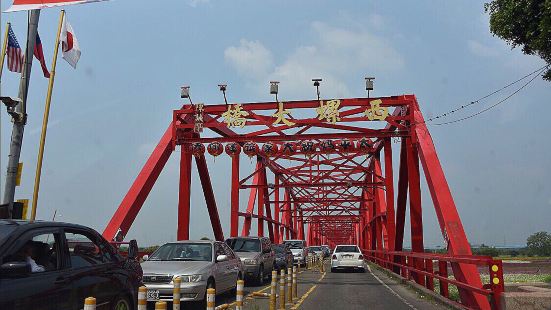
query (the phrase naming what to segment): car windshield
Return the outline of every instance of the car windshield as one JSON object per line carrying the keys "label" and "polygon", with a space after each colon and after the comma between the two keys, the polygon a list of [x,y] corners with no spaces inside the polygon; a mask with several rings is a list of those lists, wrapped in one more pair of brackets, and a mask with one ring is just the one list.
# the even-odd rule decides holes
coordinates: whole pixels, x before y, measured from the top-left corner
{"label": "car windshield", "polygon": [[318,246],[314,246],[309,248],[313,251],[321,251],[322,249],[322,248]]}
{"label": "car windshield", "polygon": [[303,241],[286,241],[285,244],[289,246],[291,248],[303,248],[304,246]]}
{"label": "car windshield", "polygon": [[162,246],[153,253],[149,259],[151,261],[212,261],[212,245],[209,243],[169,243]]}
{"label": "car windshield", "polygon": [[349,252],[358,253],[359,252],[358,247],[352,245],[350,246],[338,246],[335,251],[337,253],[345,252]]}
{"label": "car windshield", "polygon": [[13,225],[0,225],[0,243],[6,238],[8,237],[11,232],[15,229],[15,226]]}
{"label": "car windshield", "polygon": [[256,239],[242,239],[236,238],[238,239],[231,239],[227,240],[227,244],[236,252],[260,252],[260,240]]}

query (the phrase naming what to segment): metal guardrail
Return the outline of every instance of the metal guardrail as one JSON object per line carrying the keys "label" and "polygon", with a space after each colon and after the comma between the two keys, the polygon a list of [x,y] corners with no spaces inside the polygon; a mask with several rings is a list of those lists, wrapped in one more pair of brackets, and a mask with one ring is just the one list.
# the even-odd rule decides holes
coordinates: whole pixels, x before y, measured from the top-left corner
{"label": "metal guardrail", "polygon": [[[449,285],[455,285],[459,289],[486,296],[489,300],[491,309],[502,310],[501,296],[504,291],[503,269],[501,260],[496,260],[489,256],[461,255],[455,255],[424,253],[372,250],[363,250],[364,257],[382,267],[402,276],[408,280],[412,280],[434,292],[434,279],[439,280],[439,294],[449,300],[449,302],[466,309],[471,309],[464,305],[450,299],[449,290]],[[480,287],[473,286],[458,279],[449,279],[448,266],[452,263],[473,265],[487,267],[490,277],[490,283],[484,284]],[[438,267],[436,271],[434,269],[435,262]]]}

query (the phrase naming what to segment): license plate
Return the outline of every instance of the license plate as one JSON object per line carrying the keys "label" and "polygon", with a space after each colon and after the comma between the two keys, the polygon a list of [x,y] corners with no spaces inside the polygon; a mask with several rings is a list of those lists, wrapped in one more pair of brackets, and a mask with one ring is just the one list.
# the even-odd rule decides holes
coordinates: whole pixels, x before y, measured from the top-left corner
{"label": "license plate", "polygon": [[152,300],[154,301],[159,300],[159,290],[148,290],[147,293],[147,299],[148,301]]}

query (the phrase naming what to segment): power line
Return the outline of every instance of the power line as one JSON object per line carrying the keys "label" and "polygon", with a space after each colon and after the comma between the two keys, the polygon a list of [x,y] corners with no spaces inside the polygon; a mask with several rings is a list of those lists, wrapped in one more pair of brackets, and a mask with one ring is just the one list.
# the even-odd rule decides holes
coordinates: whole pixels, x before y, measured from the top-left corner
{"label": "power line", "polygon": [[522,90],[535,80],[540,74],[541,73],[549,67],[549,65],[547,65],[532,73],[531,74],[538,72],[538,74],[536,74],[527,82],[519,88],[509,95],[496,103],[486,108],[471,115],[458,119],[451,121],[441,123],[431,124],[438,126],[456,123],[459,122],[475,117],[488,111],[492,109],[505,102],[512,97]]}
{"label": "power line", "polygon": [[[446,117],[459,111],[476,104],[518,83],[535,74],[535,75],[527,84],[523,85],[520,89],[516,90],[513,94],[497,104],[498,105],[504,101],[508,99],[526,86],[536,78],[543,70],[547,69],[551,65],[546,65],[541,67],[510,83],[496,90],[465,105],[463,105],[457,108],[447,112],[430,118],[424,121],[423,123],[427,123],[443,117]],[[486,109],[481,111],[475,115],[466,118],[473,117],[487,111]],[[442,125],[450,122],[445,122],[447,123],[433,124],[436,125]],[[495,105],[489,108],[490,109],[495,106]]]}

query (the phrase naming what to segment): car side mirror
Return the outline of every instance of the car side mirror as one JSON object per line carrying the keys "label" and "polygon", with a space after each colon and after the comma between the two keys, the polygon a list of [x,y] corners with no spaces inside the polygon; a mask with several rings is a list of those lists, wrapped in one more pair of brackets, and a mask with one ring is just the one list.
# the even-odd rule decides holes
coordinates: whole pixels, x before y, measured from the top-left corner
{"label": "car side mirror", "polygon": [[9,263],[5,263],[0,266],[0,276],[5,277],[23,277],[29,275],[31,272],[31,265],[26,262],[7,262]]}
{"label": "car side mirror", "polygon": [[149,258],[149,254],[148,256],[147,254],[143,256],[142,259],[143,261],[147,261]]}
{"label": "car side mirror", "polygon": [[228,256],[226,255],[218,255],[216,258],[216,262],[223,262],[228,260]]}
{"label": "car side mirror", "polygon": [[138,258],[138,254],[139,250],[138,248],[137,241],[134,239],[133,239],[129,242],[128,255],[128,259],[136,260]]}

